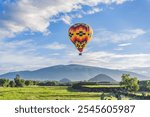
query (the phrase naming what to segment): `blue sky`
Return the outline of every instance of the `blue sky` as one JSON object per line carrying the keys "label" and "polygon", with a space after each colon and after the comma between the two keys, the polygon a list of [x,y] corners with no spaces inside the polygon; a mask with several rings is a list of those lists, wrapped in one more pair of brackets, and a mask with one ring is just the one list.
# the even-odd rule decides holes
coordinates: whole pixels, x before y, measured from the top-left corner
{"label": "blue sky", "polygon": [[[47,0],[43,1],[39,0],[0,0],[0,73],[4,73],[12,71],[27,70],[32,70],[54,65],[63,64],[79,64],[95,66],[116,69],[129,69],[139,67],[150,67],[150,24],[149,26],[150,16],[149,12],[150,10],[150,0],[71,0],[66,0],[64,4],[64,0]],[[70,41],[68,37],[68,30],[71,25],[78,22],[82,22],[88,24],[93,28],[94,32],[92,41],[88,44],[82,56],[78,56],[78,52],[74,46]]]}

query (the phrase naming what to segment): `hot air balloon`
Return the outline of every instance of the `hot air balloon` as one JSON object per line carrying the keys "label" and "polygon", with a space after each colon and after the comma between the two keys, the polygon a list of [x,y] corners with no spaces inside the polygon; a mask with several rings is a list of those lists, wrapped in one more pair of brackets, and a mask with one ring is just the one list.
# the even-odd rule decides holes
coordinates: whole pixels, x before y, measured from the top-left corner
{"label": "hot air balloon", "polygon": [[72,42],[78,50],[80,52],[79,55],[82,55],[82,53],[88,42],[91,40],[93,32],[91,27],[89,25],[82,23],[78,23],[73,25],[69,28],[68,34],[69,32],[69,37]]}

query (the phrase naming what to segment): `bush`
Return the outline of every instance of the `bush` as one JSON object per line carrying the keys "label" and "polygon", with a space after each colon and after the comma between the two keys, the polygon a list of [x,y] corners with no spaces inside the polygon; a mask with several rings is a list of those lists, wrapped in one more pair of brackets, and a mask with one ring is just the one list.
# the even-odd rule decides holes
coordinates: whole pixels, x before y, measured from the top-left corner
{"label": "bush", "polygon": [[31,80],[26,80],[25,83],[26,86],[33,85],[33,81]]}
{"label": "bush", "polygon": [[40,86],[55,86],[59,85],[58,82],[54,81],[44,81],[37,84]]}
{"label": "bush", "polygon": [[4,87],[8,87],[9,85],[9,79],[5,79],[4,78],[0,79],[0,86]]}
{"label": "bush", "polygon": [[33,85],[37,85],[41,82],[39,81],[34,81],[36,80],[32,81],[33,83]]}
{"label": "bush", "polygon": [[16,85],[17,84],[13,81],[10,81],[9,84],[10,87],[15,87]]}
{"label": "bush", "polygon": [[146,81],[139,81],[140,91],[149,91],[150,89],[150,81],[148,80],[144,80]]}
{"label": "bush", "polygon": [[16,84],[16,87],[24,87],[25,83],[25,80],[20,78],[19,74],[18,76],[17,74],[16,77],[14,80]]}
{"label": "bush", "polygon": [[129,74],[123,74],[122,77],[122,82],[121,80],[120,85],[124,85],[128,91],[133,92],[135,92],[139,90],[139,86],[138,81],[136,77],[132,78],[131,78]]}

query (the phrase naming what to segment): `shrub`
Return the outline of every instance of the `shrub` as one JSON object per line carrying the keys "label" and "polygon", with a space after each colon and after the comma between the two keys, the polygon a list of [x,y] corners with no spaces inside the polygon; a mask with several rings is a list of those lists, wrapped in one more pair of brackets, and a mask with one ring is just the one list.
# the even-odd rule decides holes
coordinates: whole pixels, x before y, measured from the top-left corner
{"label": "shrub", "polygon": [[8,87],[9,85],[9,79],[5,79],[4,78],[0,79],[0,86],[4,87]]}
{"label": "shrub", "polygon": [[16,87],[24,87],[25,83],[25,80],[20,78],[19,74],[18,76],[17,74],[16,77],[14,80],[16,84]]}
{"label": "shrub", "polygon": [[25,83],[26,86],[33,85],[33,81],[31,80],[26,80]]}
{"label": "shrub", "polygon": [[16,85],[17,84],[13,81],[10,81],[9,84],[10,87],[15,87]]}

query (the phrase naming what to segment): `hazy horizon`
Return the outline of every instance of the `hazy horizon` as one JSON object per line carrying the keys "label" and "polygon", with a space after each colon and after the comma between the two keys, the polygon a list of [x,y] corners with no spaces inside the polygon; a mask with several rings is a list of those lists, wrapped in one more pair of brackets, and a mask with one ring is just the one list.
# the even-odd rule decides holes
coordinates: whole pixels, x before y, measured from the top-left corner
{"label": "hazy horizon", "polygon": [[[71,75],[73,72],[74,76],[78,76],[78,72],[75,70],[78,70],[82,68],[84,70],[79,71],[86,75],[87,73],[87,75],[91,74],[92,71],[91,70],[101,69],[99,73],[98,71],[96,75],[100,74],[104,74],[109,76],[112,77],[111,75],[108,75],[112,72],[122,72],[122,74],[127,74],[125,73],[129,74],[134,77],[138,77],[136,76],[138,75],[142,75],[137,78],[140,78],[141,80],[141,77],[146,77],[148,81],[150,74],[149,75],[150,68],[144,68],[146,69],[142,68],[128,69],[113,69],[100,67],[87,65],[75,64],[69,64],[66,65],[64,64],[59,65],[55,65],[41,68],[33,70],[29,70],[17,71],[13,71],[5,73],[0,74],[3,77],[9,77],[7,78],[14,76],[14,78],[16,74],[20,74],[22,76],[23,74],[24,78],[27,74],[27,76],[32,78],[32,71],[35,75],[36,74],[38,75],[34,77],[36,77],[41,73],[47,74],[49,72],[46,70],[50,70],[48,71],[50,72],[48,76],[52,77],[55,72],[61,70],[65,69],[63,70],[64,74],[68,74],[68,69],[71,69]],[[65,70],[66,68],[67,66],[67,70]],[[88,71],[86,70],[84,69],[88,69]],[[42,77],[41,75],[41,79],[43,79]],[[142,80],[146,80],[145,78]],[[52,69],[53,71],[53,72],[51,71]],[[133,75],[134,73],[135,75],[135,76]],[[84,77],[86,78],[85,75]],[[62,76],[61,74],[60,76]],[[46,76],[47,78],[47,75]],[[121,76],[120,77],[121,79]]]}

